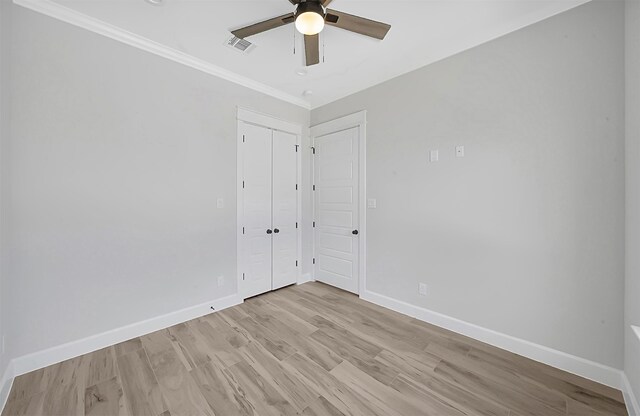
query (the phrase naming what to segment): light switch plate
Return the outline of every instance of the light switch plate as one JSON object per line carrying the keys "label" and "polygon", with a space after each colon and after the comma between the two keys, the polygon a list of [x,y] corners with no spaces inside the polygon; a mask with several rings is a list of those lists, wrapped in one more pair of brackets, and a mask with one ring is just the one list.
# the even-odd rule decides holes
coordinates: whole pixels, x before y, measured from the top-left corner
{"label": "light switch plate", "polygon": [[224,286],[224,276],[218,276],[217,281],[218,288],[219,287]]}
{"label": "light switch plate", "polygon": [[437,162],[439,159],[439,151],[437,150],[431,150],[430,153],[430,162]]}
{"label": "light switch plate", "polygon": [[456,146],[455,150],[456,152],[456,157],[464,157],[464,146]]}
{"label": "light switch plate", "polygon": [[217,201],[217,208],[219,209],[224,208],[224,202],[223,198],[218,198]]}
{"label": "light switch plate", "polygon": [[371,198],[367,200],[367,207],[370,209],[376,209],[377,207],[377,200],[373,198]]}

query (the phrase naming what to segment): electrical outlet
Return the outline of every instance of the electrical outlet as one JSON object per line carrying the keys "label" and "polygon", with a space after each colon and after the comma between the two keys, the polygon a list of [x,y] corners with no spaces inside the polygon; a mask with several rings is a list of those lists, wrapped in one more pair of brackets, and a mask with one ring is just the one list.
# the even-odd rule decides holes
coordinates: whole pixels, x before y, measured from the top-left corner
{"label": "electrical outlet", "polygon": [[428,287],[427,286],[425,283],[419,283],[419,294],[422,296],[427,296],[428,291]]}
{"label": "electrical outlet", "polygon": [[438,162],[439,160],[439,151],[437,150],[431,150],[429,154],[430,158],[430,162]]}
{"label": "electrical outlet", "polygon": [[224,285],[224,276],[219,276],[217,279],[217,283],[218,287],[220,287]]}
{"label": "electrical outlet", "polygon": [[463,157],[464,157],[464,146],[457,146],[455,147],[456,157],[460,158]]}

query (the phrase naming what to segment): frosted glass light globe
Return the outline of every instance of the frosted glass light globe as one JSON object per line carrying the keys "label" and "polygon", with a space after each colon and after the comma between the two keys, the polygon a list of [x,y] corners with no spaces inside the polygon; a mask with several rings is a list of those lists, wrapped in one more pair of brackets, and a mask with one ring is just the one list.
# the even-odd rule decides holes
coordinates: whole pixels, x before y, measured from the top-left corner
{"label": "frosted glass light globe", "polygon": [[315,35],[319,33],[323,30],[325,24],[324,17],[317,13],[312,11],[308,11],[298,15],[295,21],[295,25],[297,30],[301,33],[305,35]]}

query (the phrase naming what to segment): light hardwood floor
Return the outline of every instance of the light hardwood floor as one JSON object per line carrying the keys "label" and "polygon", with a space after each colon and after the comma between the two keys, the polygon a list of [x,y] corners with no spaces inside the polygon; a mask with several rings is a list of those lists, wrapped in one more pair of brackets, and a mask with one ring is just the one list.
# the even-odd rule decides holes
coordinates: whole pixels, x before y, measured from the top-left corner
{"label": "light hardwood floor", "polygon": [[627,414],[619,391],[487,345],[360,300],[355,296],[319,283],[308,283],[249,299],[244,304],[17,377],[2,415],[142,415],[155,416],[212,415],[376,415],[387,416],[406,415],[492,415],[511,416],[540,415],[621,416]]}

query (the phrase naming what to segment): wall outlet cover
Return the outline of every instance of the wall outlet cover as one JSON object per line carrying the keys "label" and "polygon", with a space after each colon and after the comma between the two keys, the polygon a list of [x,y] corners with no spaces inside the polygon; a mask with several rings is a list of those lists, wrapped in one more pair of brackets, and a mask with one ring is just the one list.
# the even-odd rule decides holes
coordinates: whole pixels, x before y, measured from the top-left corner
{"label": "wall outlet cover", "polygon": [[224,276],[219,276],[217,279],[217,283],[218,287],[224,286]]}
{"label": "wall outlet cover", "polygon": [[426,284],[424,283],[420,283],[419,286],[419,294],[422,296],[427,296],[428,290],[428,288]]}

